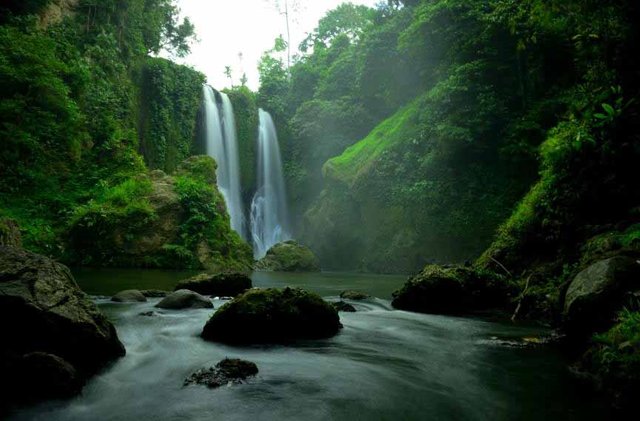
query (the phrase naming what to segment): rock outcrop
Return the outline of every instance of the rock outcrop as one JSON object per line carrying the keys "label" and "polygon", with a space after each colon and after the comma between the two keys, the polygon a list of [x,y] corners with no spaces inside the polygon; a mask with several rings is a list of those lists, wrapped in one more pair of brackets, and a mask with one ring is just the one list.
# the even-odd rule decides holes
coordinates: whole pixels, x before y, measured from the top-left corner
{"label": "rock outcrop", "polygon": [[183,289],[174,292],[168,295],[155,306],[159,308],[176,310],[185,309],[213,308],[212,302],[207,298],[193,291]]}
{"label": "rock outcrop", "polygon": [[225,297],[234,297],[251,288],[252,284],[251,278],[245,273],[241,272],[223,272],[213,274],[203,273],[187,279],[180,281],[175,288],[175,290],[186,289],[196,292],[203,295],[207,295]]}
{"label": "rock outcrop", "polygon": [[272,271],[305,272],[317,272],[321,270],[319,260],[309,248],[300,244],[293,240],[289,240],[275,245],[267,251],[266,256],[257,262],[255,266],[257,270]]}
{"label": "rock outcrop", "polygon": [[425,313],[444,314],[450,314],[471,313],[488,309],[495,309],[504,308],[509,302],[510,298],[514,292],[511,285],[503,279],[492,273],[481,273],[471,268],[458,266],[448,267],[433,265],[427,265],[421,273],[409,279],[402,288],[394,292],[392,306],[398,309]]}
{"label": "rock outcrop", "polygon": [[118,302],[146,302],[147,298],[141,291],[137,290],[125,290],[119,292],[113,296],[112,295],[111,301]]}
{"label": "rock outcrop", "polygon": [[14,220],[7,218],[0,218],[0,246],[22,247],[22,243],[21,236],[18,224]]}
{"label": "rock outcrop", "polygon": [[73,264],[101,266],[181,268],[204,269],[215,271],[232,270],[244,271],[252,268],[253,260],[251,248],[231,228],[224,200],[215,184],[215,160],[206,156],[194,156],[182,163],[173,177],[158,169],[136,176],[109,190],[100,198],[78,209],[72,219],[67,257]]}
{"label": "rock outcrop", "polygon": [[631,294],[640,290],[640,263],[632,258],[624,257],[613,257],[594,263],[579,273],[569,285],[565,297],[563,311],[563,320],[566,328],[571,332],[583,332],[588,333],[611,327],[615,321],[616,314],[630,301]]}
{"label": "rock outcrop", "polygon": [[315,294],[296,288],[274,289],[276,288],[262,289],[254,288],[237,297],[220,308],[205,325],[201,336],[207,340],[236,344],[265,343],[281,343],[301,339],[310,339],[327,338],[335,335],[341,327],[338,314],[334,307]]}
{"label": "rock outcrop", "polygon": [[124,355],[125,350],[113,326],[75,282],[68,268],[46,257],[17,248],[0,246],[0,330],[2,334],[0,349],[0,407],[9,403],[15,404],[40,399],[66,397],[76,393],[87,378],[115,359]]}

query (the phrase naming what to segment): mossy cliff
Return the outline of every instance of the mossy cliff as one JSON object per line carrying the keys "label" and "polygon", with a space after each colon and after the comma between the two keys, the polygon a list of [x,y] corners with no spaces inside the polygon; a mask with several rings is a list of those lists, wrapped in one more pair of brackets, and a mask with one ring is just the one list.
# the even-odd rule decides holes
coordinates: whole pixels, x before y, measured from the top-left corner
{"label": "mossy cliff", "polygon": [[141,267],[167,267],[203,268],[217,271],[226,269],[247,270],[252,266],[252,251],[231,229],[224,201],[215,184],[215,160],[205,156],[193,156],[178,167],[175,176],[169,176],[159,170],[135,176],[119,185],[104,191],[101,195],[84,206],[77,209],[72,218],[69,236],[68,260],[81,265]]}

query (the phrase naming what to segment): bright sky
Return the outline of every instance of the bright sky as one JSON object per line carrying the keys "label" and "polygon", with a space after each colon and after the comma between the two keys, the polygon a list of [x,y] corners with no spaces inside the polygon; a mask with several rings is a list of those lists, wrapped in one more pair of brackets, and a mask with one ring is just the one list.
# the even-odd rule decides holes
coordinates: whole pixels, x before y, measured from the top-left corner
{"label": "bright sky", "polygon": [[[206,75],[210,84],[220,90],[230,85],[229,79],[224,75],[225,66],[231,66],[233,70],[233,84],[238,84],[243,72],[247,74],[249,87],[255,91],[259,85],[257,65],[263,52],[272,48],[275,40],[281,33],[286,40],[286,21],[284,16],[279,14],[275,5],[276,0],[176,0],[184,16],[188,16],[194,24],[200,42],[193,45],[191,56],[176,61],[192,66]],[[292,54],[296,51],[299,44],[317,25],[318,21],[327,12],[346,0],[288,0],[300,4],[299,11],[291,14],[292,23],[291,32]],[[351,3],[373,6],[381,0],[351,0]]]}

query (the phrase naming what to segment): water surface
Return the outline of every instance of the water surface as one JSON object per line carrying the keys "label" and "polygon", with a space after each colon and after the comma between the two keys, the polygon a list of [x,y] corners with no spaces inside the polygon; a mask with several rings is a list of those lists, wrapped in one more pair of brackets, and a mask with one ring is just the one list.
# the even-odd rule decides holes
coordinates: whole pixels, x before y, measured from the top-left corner
{"label": "water surface", "polygon": [[[301,342],[292,346],[234,347],[206,342],[199,338],[200,330],[214,310],[160,311],[153,317],[139,316],[141,312],[154,310],[155,299],[146,303],[118,304],[97,298],[98,305],[114,321],[128,354],[89,383],[80,397],[67,402],[41,405],[16,415],[15,420],[213,420],[282,420],[289,419],[322,420],[584,420],[608,418],[600,403],[581,394],[567,371],[562,357],[551,348],[515,348],[502,346],[491,338],[514,338],[541,333],[539,329],[524,328],[472,319],[418,314],[391,310],[389,299],[391,292],[403,282],[403,277],[344,274],[274,274],[256,273],[253,282],[258,286],[301,286],[317,292],[333,301],[343,288],[367,291],[378,298],[353,303],[359,312],[340,314],[344,328],[335,338]],[[170,288],[183,275],[175,272],[139,271],[85,271],[76,271],[80,285],[93,294],[104,295],[139,284],[141,288]],[[182,387],[183,380],[195,370],[213,365],[225,357],[243,358],[256,362],[260,374],[248,383],[213,390],[197,386]],[[216,309],[224,302],[213,300]]]}

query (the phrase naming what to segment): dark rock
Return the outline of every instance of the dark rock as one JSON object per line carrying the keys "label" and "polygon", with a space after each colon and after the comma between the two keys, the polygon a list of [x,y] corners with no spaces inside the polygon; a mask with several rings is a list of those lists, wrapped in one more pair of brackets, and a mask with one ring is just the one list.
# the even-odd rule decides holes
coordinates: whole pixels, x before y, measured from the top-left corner
{"label": "dark rock", "polygon": [[18,224],[14,220],[7,218],[0,218],[0,246],[6,246],[15,247],[19,248],[22,247],[22,243],[20,230]]}
{"label": "dark rock", "polygon": [[157,314],[153,311],[149,311],[145,312],[142,312],[138,314],[139,316],[152,317],[156,315]]}
{"label": "dark rock", "polygon": [[16,376],[18,380],[16,387],[20,390],[20,394],[24,396],[28,396],[28,400],[34,402],[47,399],[61,399],[73,397],[81,391],[84,381],[78,374],[76,370],[70,363],[55,355],[41,352],[32,352],[34,353],[25,354],[17,364]]}
{"label": "dark rock", "polygon": [[[77,377],[81,382],[115,359],[125,354],[124,347],[118,338],[114,327],[75,282],[68,268],[46,257],[16,248],[0,246],[0,330],[2,334],[2,345],[0,349],[0,408],[2,399],[10,399],[11,404],[23,402],[28,396],[23,395],[13,386],[19,383],[20,371],[26,372],[25,363],[38,362],[36,369],[49,374],[39,380],[43,389],[51,389],[66,378],[71,386],[76,383],[71,379]],[[44,353],[52,357],[43,357],[39,354],[23,359],[23,354]],[[65,364],[71,365],[76,373],[73,377]],[[19,372],[14,371],[16,366],[23,367]]]}
{"label": "dark rock", "polygon": [[467,313],[505,307],[510,302],[510,298],[514,292],[513,286],[504,279],[493,273],[477,271],[471,268],[454,266],[448,267],[433,265],[427,265],[421,273],[409,279],[402,288],[393,293],[392,307],[404,310],[426,313],[443,314],[456,314]]}
{"label": "dark rock", "polygon": [[257,262],[255,266],[257,270],[272,271],[307,272],[316,272],[320,271],[320,264],[318,259],[312,251],[307,247],[291,240],[274,245],[270,250],[268,250],[266,256]]}
{"label": "dark rock", "polygon": [[230,383],[239,384],[248,378],[254,376],[258,373],[258,369],[255,363],[238,359],[224,359],[214,366],[207,369],[201,369],[190,375],[184,382],[184,386],[195,384],[205,385],[210,388],[216,388]]}
{"label": "dark rock", "polygon": [[356,312],[356,310],[354,306],[350,304],[343,301],[340,301],[332,303],[333,307],[338,311],[347,312]]}
{"label": "dark rock", "polygon": [[143,295],[141,291],[137,290],[125,290],[119,292],[112,297],[110,301],[119,302],[146,302],[147,298]]}
{"label": "dark rock", "polygon": [[251,288],[252,284],[251,278],[247,274],[238,272],[223,273],[211,274],[203,273],[188,279],[179,282],[174,290],[187,289],[204,295],[221,296],[236,296]]}
{"label": "dark rock", "polygon": [[366,293],[357,291],[347,290],[349,291],[344,291],[340,293],[340,298],[344,299],[355,300],[364,300],[370,298],[370,295]]}
{"label": "dark rock", "polygon": [[334,307],[315,294],[296,288],[274,289],[258,289],[254,288],[237,297],[233,300],[223,305],[209,320],[204,327],[202,337],[207,340],[229,343],[280,343],[298,339],[328,338],[335,335],[341,327],[338,314]]}
{"label": "dark rock", "polygon": [[568,332],[579,334],[586,334],[609,327],[614,323],[616,314],[627,302],[633,292],[640,291],[640,264],[632,258],[624,257],[614,257],[594,263],[579,273],[569,285],[565,297],[563,311],[563,320]]}
{"label": "dark rock", "polygon": [[168,295],[159,302],[155,307],[167,309],[185,309],[208,308],[213,308],[213,305],[209,299],[193,291],[183,289],[174,292]]}
{"label": "dark rock", "polygon": [[167,296],[169,292],[168,291],[160,290],[151,289],[147,290],[140,290],[140,291],[144,297],[149,298],[162,298]]}

